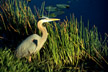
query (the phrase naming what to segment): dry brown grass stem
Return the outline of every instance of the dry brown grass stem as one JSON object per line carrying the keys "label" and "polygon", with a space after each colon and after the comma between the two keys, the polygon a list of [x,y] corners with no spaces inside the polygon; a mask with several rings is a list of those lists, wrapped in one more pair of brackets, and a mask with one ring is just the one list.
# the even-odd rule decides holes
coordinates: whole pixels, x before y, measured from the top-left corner
{"label": "dry brown grass stem", "polygon": [[5,30],[6,30],[6,26],[2,15],[0,13],[0,16],[3,22]]}
{"label": "dry brown grass stem", "polygon": [[76,33],[78,33],[77,22],[77,17],[76,20]]}
{"label": "dry brown grass stem", "polygon": [[99,55],[104,61],[107,65],[108,63],[104,58],[102,55],[101,57],[101,55],[96,49],[95,47],[94,50],[99,58]]}
{"label": "dry brown grass stem", "polygon": [[10,28],[12,28],[15,32],[19,32],[10,24],[9,23]]}
{"label": "dry brown grass stem", "polygon": [[37,11],[36,6],[34,6],[34,8],[36,12],[38,18],[40,18],[40,16],[38,10]]}
{"label": "dry brown grass stem", "polygon": [[95,57],[93,57],[89,54],[87,52],[83,51],[84,53],[85,54],[97,64],[103,69],[103,67],[100,63],[96,61]]}

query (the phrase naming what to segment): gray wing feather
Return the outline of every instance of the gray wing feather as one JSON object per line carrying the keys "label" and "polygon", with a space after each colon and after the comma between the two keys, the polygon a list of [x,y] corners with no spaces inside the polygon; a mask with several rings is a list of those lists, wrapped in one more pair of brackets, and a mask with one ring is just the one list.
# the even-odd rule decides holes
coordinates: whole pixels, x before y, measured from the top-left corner
{"label": "gray wing feather", "polygon": [[[16,52],[16,56],[20,58],[23,57],[27,56],[33,53],[36,53],[33,51],[35,51],[39,41],[40,41],[41,37],[36,34],[32,34],[34,35],[31,35],[28,37],[17,47]],[[37,41],[37,45],[36,42],[33,42],[35,39]]]}

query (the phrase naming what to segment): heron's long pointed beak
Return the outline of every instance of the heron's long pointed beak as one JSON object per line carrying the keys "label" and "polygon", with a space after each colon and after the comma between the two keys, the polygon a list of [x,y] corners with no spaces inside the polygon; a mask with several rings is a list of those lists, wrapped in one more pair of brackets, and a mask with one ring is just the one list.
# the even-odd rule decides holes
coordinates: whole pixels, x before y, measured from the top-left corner
{"label": "heron's long pointed beak", "polygon": [[51,18],[49,18],[49,20],[53,21],[57,21],[61,19]]}
{"label": "heron's long pointed beak", "polygon": [[48,18],[47,20],[48,22],[53,21],[59,21],[61,19],[53,18]]}

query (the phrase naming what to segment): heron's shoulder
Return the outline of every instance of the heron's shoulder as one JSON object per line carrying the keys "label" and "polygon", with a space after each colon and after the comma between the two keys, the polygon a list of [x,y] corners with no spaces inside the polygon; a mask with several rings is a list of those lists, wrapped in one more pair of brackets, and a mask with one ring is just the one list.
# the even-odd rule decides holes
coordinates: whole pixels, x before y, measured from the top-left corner
{"label": "heron's shoulder", "polygon": [[28,40],[34,40],[32,39],[40,40],[41,38],[42,37],[36,34],[33,34],[31,35],[25,39]]}
{"label": "heron's shoulder", "polygon": [[33,34],[28,37],[36,38],[40,38],[42,37],[36,34]]}

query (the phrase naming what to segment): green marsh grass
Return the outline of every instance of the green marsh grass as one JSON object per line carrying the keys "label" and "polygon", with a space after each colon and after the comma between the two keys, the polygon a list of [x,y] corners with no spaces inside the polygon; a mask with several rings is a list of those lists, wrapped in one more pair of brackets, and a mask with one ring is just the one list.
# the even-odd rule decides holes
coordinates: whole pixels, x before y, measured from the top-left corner
{"label": "green marsh grass", "polygon": [[[91,29],[89,29],[89,20],[88,22],[88,26],[84,28],[84,24],[81,16],[80,22],[77,21],[77,18],[74,17],[74,13],[73,15],[70,15],[70,19],[65,18],[63,22],[56,22],[48,23],[45,25],[47,28],[49,34],[46,42],[43,47],[37,55],[33,55],[32,57],[32,61],[30,64],[25,58],[19,59],[17,59],[14,55],[14,51],[16,46],[23,40],[28,36],[31,34],[36,33],[40,35],[41,35],[41,33],[37,28],[37,24],[38,18],[44,15],[45,13],[44,9],[45,3],[45,1],[43,4],[41,8],[41,10],[37,10],[35,6],[35,8],[36,14],[33,14],[30,8],[25,1],[11,0],[7,0],[4,4],[0,4],[0,7],[2,11],[0,11],[0,22],[1,26],[0,35],[1,35],[5,34],[6,38],[8,41],[11,40],[13,41],[13,43],[9,42],[7,43],[12,46],[9,47],[4,43],[7,42],[5,39],[2,39],[3,42],[0,42],[6,47],[0,48],[0,71],[4,72],[8,71],[12,72],[17,71],[17,72],[21,71],[22,72],[26,71],[30,72],[35,71],[43,72],[42,71],[49,72],[72,71],[85,71],[94,70],[94,71],[99,69],[104,71],[105,69],[105,64],[107,67],[108,63],[107,61],[108,53],[107,55],[108,49],[108,39],[107,41],[108,36],[106,33],[105,38],[106,39],[102,40],[101,36],[98,32],[97,28],[95,26]],[[89,64],[93,63],[94,68]],[[18,44],[14,46],[15,43],[17,43]]]}

